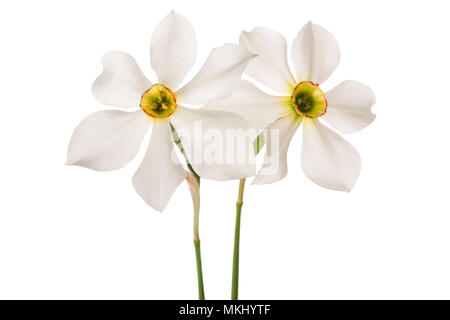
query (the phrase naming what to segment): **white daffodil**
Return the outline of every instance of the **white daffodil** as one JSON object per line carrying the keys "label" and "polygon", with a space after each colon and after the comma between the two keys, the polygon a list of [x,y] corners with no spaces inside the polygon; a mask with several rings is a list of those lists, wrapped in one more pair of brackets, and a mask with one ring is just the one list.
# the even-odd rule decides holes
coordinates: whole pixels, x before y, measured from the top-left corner
{"label": "white daffodil", "polygon": [[[354,81],[345,81],[327,93],[323,92],[320,86],[336,68],[340,59],[339,47],[331,33],[322,27],[309,22],[300,31],[292,43],[291,53],[295,76],[291,73],[287,58],[287,41],[280,33],[256,26],[251,32],[242,32],[239,44],[258,56],[249,63],[246,73],[260,83],[281,93],[284,96],[273,96],[263,92],[249,82],[243,80],[239,89],[228,99],[210,103],[204,107],[208,110],[227,110],[242,115],[252,127],[259,129],[266,128],[265,137],[267,147],[264,163],[253,183],[258,184],[272,183],[283,179],[287,174],[287,153],[290,142],[299,126],[303,121],[303,140],[301,161],[304,172],[311,180],[325,188],[343,191],[350,191],[356,182],[361,166],[360,156],[354,147],[333,130],[321,123],[320,119],[325,120],[330,126],[343,133],[350,133],[358,131],[369,125],[376,118],[371,109],[375,102],[375,97],[371,89],[365,85]],[[279,143],[271,142],[274,130],[279,134]]]}
{"label": "white daffodil", "polygon": [[[114,170],[123,167],[134,158],[148,129],[153,126],[148,149],[140,166],[133,177],[133,184],[138,194],[151,206],[159,211],[163,210],[177,187],[186,178],[186,171],[178,160],[174,158],[171,125],[179,133],[188,159],[200,148],[207,146],[199,135],[194,133],[194,122],[198,121],[207,129],[211,128],[224,134],[227,129],[246,129],[248,125],[244,119],[232,113],[188,108],[182,104],[201,105],[213,100],[227,98],[239,84],[241,76],[254,54],[237,45],[227,44],[212,51],[203,66],[192,80],[180,88],[181,83],[195,62],[196,54],[196,37],[192,26],[186,18],[173,11],[157,25],[153,33],[150,45],[150,53],[151,65],[158,78],[157,83],[152,84],[144,75],[133,58],[126,53],[114,51],[106,54],[101,61],[104,67],[103,73],[97,78],[92,87],[92,93],[100,103],[111,106],[138,109],[131,112],[113,110],[99,111],[85,118],[74,131],[68,151],[68,164],[81,166],[100,171]],[[190,161],[193,168],[202,178],[217,180],[237,179],[255,174],[254,164],[233,164],[207,163],[200,161]],[[222,150],[225,154],[236,151],[225,144]]]}

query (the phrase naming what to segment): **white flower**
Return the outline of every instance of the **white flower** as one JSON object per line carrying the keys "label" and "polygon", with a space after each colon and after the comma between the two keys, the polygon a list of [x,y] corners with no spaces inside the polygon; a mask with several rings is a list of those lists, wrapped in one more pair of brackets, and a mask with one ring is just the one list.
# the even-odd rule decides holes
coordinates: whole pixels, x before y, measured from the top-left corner
{"label": "white flower", "polygon": [[[318,118],[325,120],[330,126],[343,133],[350,133],[358,131],[369,125],[376,118],[371,109],[375,102],[375,96],[369,87],[354,81],[345,81],[325,94],[319,87],[337,67],[340,57],[338,45],[331,33],[322,27],[309,22],[301,30],[293,42],[291,50],[292,59],[295,69],[295,78],[289,68],[287,57],[287,42],[281,34],[264,28],[256,27],[250,32],[241,32],[240,45],[258,55],[250,62],[246,73],[262,84],[285,95],[273,96],[263,92],[247,81],[243,80],[239,89],[228,99],[207,104],[204,108],[208,110],[227,110],[242,115],[256,129],[266,128],[267,148],[264,163],[253,183],[258,184],[272,183],[283,179],[287,174],[287,153],[290,142],[298,127],[303,122],[302,166],[305,173],[311,180],[325,188],[343,191],[350,191],[356,182],[361,166],[361,160],[355,148],[334,131],[321,123]],[[280,140],[277,146],[271,140],[272,131],[278,131]],[[273,165],[273,161],[277,161],[277,169],[274,173],[267,169]]]}
{"label": "white flower", "polygon": [[[231,113],[187,108],[182,104],[203,104],[212,100],[227,98],[239,84],[240,79],[249,61],[254,55],[237,45],[227,44],[212,51],[203,66],[194,78],[180,89],[179,86],[195,62],[196,54],[196,37],[192,26],[186,18],[171,11],[157,26],[152,36],[150,47],[151,64],[158,77],[157,84],[152,84],[144,75],[133,58],[124,52],[108,52],[102,59],[104,70],[92,85],[92,93],[100,103],[112,106],[138,109],[131,112],[112,110],[100,111],[89,116],[80,123],[73,133],[68,152],[68,164],[81,166],[100,171],[114,170],[123,167],[134,158],[148,129],[153,126],[150,142],[143,161],[133,177],[133,184],[137,192],[150,206],[160,211],[164,209],[173,193],[186,176],[186,171],[177,159],[173,159],[173,146],[171,125],[178,131],[187,133],[193,141],[185,142],[197,148],[204,144],[194,132],[194,121],[200,121],[206,128],[213,128],[221,132],[234,128],[245,129],[249,127],[243,118]],[[237,179],[255,174],[255,167],[251,164],[221,164],[190,161],[194,169],[202,178],[217,180]],[[191,148],[184,145],[187,158],[191,157]],[[228,145],[223,145],[224,153],[233,152]],[[183,143],[184,136],[180,135]]]}

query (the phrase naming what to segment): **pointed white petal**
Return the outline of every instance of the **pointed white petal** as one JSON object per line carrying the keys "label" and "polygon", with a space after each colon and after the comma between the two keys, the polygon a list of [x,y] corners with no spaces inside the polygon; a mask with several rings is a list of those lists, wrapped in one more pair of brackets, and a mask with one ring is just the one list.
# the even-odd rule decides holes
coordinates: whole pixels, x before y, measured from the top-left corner
{"label": "pointed white petal", "polygon": [[338,134],[322,124],[316,119],[305,119],[303,125],[303,135],[302,156],[301,160],[303,169],[307,177],[324,188],[349,192],[353,187],[358,177],[361,167],[361,160],[359,155],[355,148]]}
{"label": "pointed white petal", "polygon": [[246,73],[266,86],[285,94],[291,94],[293,88],[296,84],[295,80],[290,71],[287,60],[287,46],[286,39],[280,34],[274,31],[260,27],[256,27],[250,32],[242,31],[240,38],[240,45],[246,48],[250,51],[258,55],[249,64]]}
{"label": "pointed white petal", "polygon": [[252,148],[252,140],[255,136],[252,131],[248,132],[249,127],[244,119],[232,113],[220,111],[212,111],[200,109],[191,109],[179,106],[177,111],[170,120],[180,137],[186,154],[192,166],[198,175],[202,178],[221,181],[225,180],[238,179],[254,175],[256,170]]}
{"label": "pointed white petal", "polygon": [[181,83],[194,64],[196,58],[197,42],[194,30],[190,22],[183,16],[172,11],[156,27],[152,35],[150,47],[150,54],[151,64],[158,77],[158,82],[174,90],[178,88]]}
{"label": "pointed white petal", "polygon": [[133,176],[133,184],[136,191],[148,205],[161,212],[164,210],[172,195],[181,182],[185,179],[187,173],[179,162],[178,158],[174,150],[169,122],[165,120],[158,120],[154,122],[150,143],[144,158],[140,166]]}
{"label": "pointed white petal", "polygon": [[372,113],[371,108],[376,102],[375,96],[372,90],[367,86],[361,83],[353,81],[344,81],[325,95],[328,102],[328,106],[326,114],[322,118],[325,120],[333,127],[337,130],[343,133],[351,133],[359,131],[363,129],[373,122],[376,116]]}
{"label": "pointed white petal", "polygon": [[288,171],[287,162],[287,154],[290,143],[295,133],[302,121],[302,117],[290,112],[289,114],[271,124],[265,133],[266,149],[264,162],[256,177],[252,183],[261,185],[276,182],[286,177]]}
{"label": "pointed white petal", "polygon": [[336,40],[330,32],[321,26],[309,22],[302,28],[293,42],[291,51],[293,64],[295,66],[297,81],[312,81],[319,84],[323,83],[332,73],[336,68],[340,60],[340,51]]}
{"label": "pointed white petal", "polygon": [[138,151],[144,136],[151,124],[151,120],[140,110],[135,112],[127,112],[112,110],[95,112],[83,120],[74,131],[69,147],[67,164],[81,166],[100,171],[108,171],[118,169],[124,166],[133,159]]}
{"label": "pointed white petal", "polygon": [[242,75],[250,60],[255,56],[243,48],[235,44],[226,44],[221,47],[213,49],[203,66],[194,78],[176,93],[181,103],[188,104],[203,104],[213,100],[222,99],[229,97],[239,84]]}
{"label": "pointed white petal", "polygon": [[290,101],[290,97],[284,97],[268,95],[246,80],[241,80],[240,86],[235,90],[231,97],[221,100],[210,102],[203,107],[204,110],[218,110],[231,112],[237,114],[245,119],[251,128],[260,130],[281,117],[291,111],[286,101]]}
{"label": "pointed white petal", "polygon": [[129,55],[123,52],[117,51],[113,51],[104,55],[101,61],[104,68],[103,72],[95,81],[92,86],[92,92],[95,98],[101,103],[105,105],[121,107],[139,107],[141,96],[147,89],[151,87],[151,83],[144,75],[134,59]]}

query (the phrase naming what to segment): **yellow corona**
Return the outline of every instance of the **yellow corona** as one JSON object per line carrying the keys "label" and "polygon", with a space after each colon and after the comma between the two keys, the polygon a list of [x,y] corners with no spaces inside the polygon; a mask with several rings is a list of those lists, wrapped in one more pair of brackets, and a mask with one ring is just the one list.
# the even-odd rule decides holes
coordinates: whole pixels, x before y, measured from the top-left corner
{"label": "yellow corona", "polygon": [[169,117],[176,111],[177,107],[176,97],[172,91],[168,88],[160,84],[155,84],[142,95],[141,100],[140,106],[143,111],[148,115],[153,118],[165,118]]}
{"label": "yellow corona", "polygon": [[293,106],[297,113],[303,116],[310,118],[316,118],[321,116],[325,114],[327,109],[327,101],[323,92],[318,85],[314,83],[309,81],[301,82],[294,88],[291,100]]}

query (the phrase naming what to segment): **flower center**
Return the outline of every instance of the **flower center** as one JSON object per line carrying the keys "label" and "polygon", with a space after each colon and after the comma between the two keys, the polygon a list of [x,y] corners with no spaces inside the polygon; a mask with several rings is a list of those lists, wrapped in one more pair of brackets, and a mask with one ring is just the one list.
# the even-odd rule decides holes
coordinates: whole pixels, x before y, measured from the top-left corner
{"label": "flower center", "polygon": [[170,116],[176,111],[177,107],[176,98],[173,92],[168,88],[160,84],[154,84],[151,88],[146,91],[142,96],[140,106],[145,113],[151,117],[156,118],[165,118]]}
{"label": "flower center", "polygon": [[323,92],[318,85],[313,83],[314,82],[307,81],[303,82],[300,82],[294,89],[291,99],[293,106],[298,113],[303,116],[311,118],[316,118],[326,113],[327,107],[327,101]]}

